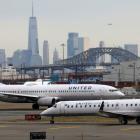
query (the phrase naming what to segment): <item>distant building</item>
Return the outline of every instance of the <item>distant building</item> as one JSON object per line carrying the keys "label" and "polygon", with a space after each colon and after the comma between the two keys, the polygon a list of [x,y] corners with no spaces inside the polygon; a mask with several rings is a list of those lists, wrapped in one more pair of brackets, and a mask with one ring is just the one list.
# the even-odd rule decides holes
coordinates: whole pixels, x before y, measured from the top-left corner
{"label": "distant building", "polygon": [[59,55],[57,50],[56,47],[53,53],[53,64],[57,63],[55,62],[59,60]]}
{"label": "distant building", "polygon": [[42,64],[42,59],[40,55],[36,54],[37,55],[32,55],[31,60],[31,64],[29,65],[34,66],[41,66]]}
{"label": "distant building", "polygon": [[77,53],[78,47],[78,35],[79,37],[78,33],[70,33],[68,34],[67,47],[67,58],[69,58],[77,54],[78,52]]}
{"label": "distant building", "polygon": [[29,27],[28,42],[28,51],[29,49],[32,53],[32,55],[37,54],[39,54],[39,50],[38,39],[38,35],[37,24],[37,20],[35,16],[34,15],[33,2],[32,5],[32,15],[29,20]]}
{"label": "distant building", "polygon": [[20,50],[16,50],[13,54],[12,58],[12,62],[14,67],[21,67],[21,51]]}
{"label": "distant building", "polygon": [[12,62],[13,66],[17,67],[21,67],[21,65],[28,66],[30,66],[31,56],[31,51],[29,50],[16,50],[13,55],[12,60]]}
{"label": "distant building", "polygon": [[39,54],[39,50],[38,37],[37,22],[37,20],[35,16],[34,17],[33,4],[32,7],[32,17],[30,17],[29,22],[29,27],[28,42],[28,50],[31,51],[31,58],[30,62],[31,62],[30,64],[31,66],[36,65],[42,65],[42,59],[40,55]]}
{"label": "distant building", "polygon": [[30,17],[29,26],[29,31],[28,46],[28,50],[30,50],[34,56],[34,54],[39,54],[38,36],[37,27],[37,22],[36,17]]}
{"label": "distant building", "polygon": [[5,49],[0,49],[0,65],[2,66],[6,66],[6,58]]}
{"label": "distant building", "polygon": [[16,69],[12,66],[8,66],[6,67],[2,67],[0,70],[1,75],[0,73],[0,78],[1,80],[8,79],[17,79],[17,73]]}
{"label": "distant building", "polygon": [[[20,73],[16,71],[16,68],[11,65],[9,66],[1,67],[0,70],[0,80],[12,80],[20,78],[22,78],[22,76],[23,75],[19,74]],[[25,78],[29,79],[31,77],[27,74],[25,74],[24,77]]]}
{"label": "distant building", "polygon": [[83,37],[79,37],[78,40],[78,53],[77,51],[78,54],[89,49],[89,38]]}
{"label": "distant building", "polygon": [[117,81],[122,82],[128,81],[135,82],[140,82],[140,76],[139,72],[140,64],[140,60],[135,60],[137,61],[131,61],[121,62],[120,65],[112,65],[111,69],[109,70],[110,72],[107,76],[107,74],[103,76],[103,80],[106,81],[112,81],[119,82]]}
{"label": "distant building", "polygon": [[49,45],[47,40],[44,40],[43,47],[43,65],[48,65],[49,63]]}
{"label": "distant building", "polygon": [[31,53],[32,54],[30,50],[22,50],[21,53],[21,64],[23,64],[25,66],[30,66],[31,57]]}
{"label": "distant building", "polygon": [[8,66],[12,66],[13,64],[13,58],[11,57],[7,57],[7,64]]}
{"label": "distant building", "polygon": [[136,44],[125,44],[124,47],[126,50],[138,56],[138,45]]}
{"label": "distant building", "polygon": [[79,34],[77,33],[71,32],[73,33],[69,33],[68,35],[67,46],[67,58],[73,57],[73,56],[78,54],[84,51],[89,49],[89,38],[83,37],[79,37]]}
{"label": "distant building", "polygon": [[[102,55],[97,56],[96,61],[97,64],[104,63],[105,61],[105,53],[104,55],[100,56]],[[105,48],[105,44],[104,41],[100,41],[99,44],[99,46],[97,47],[101,48]]]}
{"label": "distant building", "polygon": [[[99,44],[99,48],[105,48],[105,44],[104,41],[100,41]],[[105,61],[105,54],[101,56],[100,57],[100,63],[104,63]]]}

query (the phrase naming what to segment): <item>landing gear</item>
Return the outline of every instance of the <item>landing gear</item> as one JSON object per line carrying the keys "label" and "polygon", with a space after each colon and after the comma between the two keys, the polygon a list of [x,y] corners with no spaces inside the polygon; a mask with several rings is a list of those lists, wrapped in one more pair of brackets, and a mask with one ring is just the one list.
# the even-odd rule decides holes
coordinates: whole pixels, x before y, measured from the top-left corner
{"label": "landing gear", "polygon": [[140,118],[136,118],[136,123],[139,124],[140,124]]}
{"label": "landing gear", "polygon": [[52,115],[50,122],[50,124],[54,124],[54,117]]}
{"label": "landing gear", "polygon": [[123,117],[119,119],[119,122],[123,125],[127,125],[128,123],[128,122],[127,118]]}
{"label": "landing gear", "polygon": [[36,103],[35,103],[32,105],[32,109],[35,110],[39,110],[39,105]]}

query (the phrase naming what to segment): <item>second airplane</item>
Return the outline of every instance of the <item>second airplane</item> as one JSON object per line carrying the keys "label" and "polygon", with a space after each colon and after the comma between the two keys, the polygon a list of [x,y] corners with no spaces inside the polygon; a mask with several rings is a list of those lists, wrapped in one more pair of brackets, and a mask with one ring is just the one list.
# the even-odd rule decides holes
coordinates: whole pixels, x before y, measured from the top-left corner
{"label": "second airplane", "polygon": [[63,101],[55,104],[53,107],[49,108],[41,113],[41,115],[51,117],[50,123],[54,123],[54,117],[63,116],[91,116],[95,115],[104,117],[117,118],[118,118],[121,124],[127,124],[129,119],[130,120],[136,119],[136,121],[139,125],[140,123],[140,99],[119,99],[115,100],[102,100],[84,101]]}

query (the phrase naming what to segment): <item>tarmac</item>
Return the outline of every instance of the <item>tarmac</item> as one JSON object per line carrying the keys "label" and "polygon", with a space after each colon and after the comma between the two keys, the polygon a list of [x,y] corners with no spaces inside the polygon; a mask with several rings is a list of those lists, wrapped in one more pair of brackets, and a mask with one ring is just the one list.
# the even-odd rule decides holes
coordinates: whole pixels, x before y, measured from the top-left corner
{"label": "tarmac", "polygon": [[[26,105],[20,104],[19,103],[18,108],[9,108],[7,107],[11,104],[7,104],[5,103],[4,105],[0,103],[0,140],[30,140],[30,132],[45,132],[47,137],[46,140],[118,140],[122,139],[133,140],[131,139],[139,140],[140,138],[140,125],[138,125],[133,121],[129,122],[128,125],[121,125],[119,124],[117,119],[98,118],[94,116],[92,117],[64,118],[63,117],[55,119],[55,124],[49,124],[49,123],[48,119],[44,118],[41,119],[43,120],[31,121],[25,121],[25,114],[28,114],[39,113],[43,110],[35,111],[31,110],[30,105],[24,106]],[[12,105],[10,106],[16,107],[16,105]]]}

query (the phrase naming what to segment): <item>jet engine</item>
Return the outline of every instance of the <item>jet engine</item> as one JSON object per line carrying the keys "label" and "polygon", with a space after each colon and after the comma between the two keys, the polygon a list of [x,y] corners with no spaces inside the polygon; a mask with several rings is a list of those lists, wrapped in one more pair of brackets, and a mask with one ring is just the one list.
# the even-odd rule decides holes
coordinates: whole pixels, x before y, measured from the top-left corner
{"label": "jet engine", "polygon": [[40,106],[52,106],[57,102],[60,100],[56,97],[43,97],[39,99],[38,98],[37,104]]}

